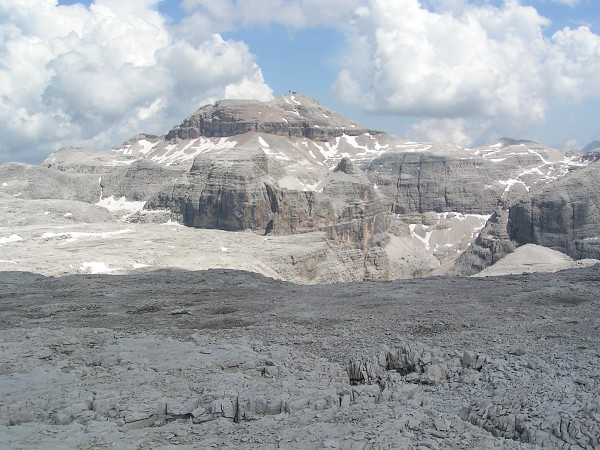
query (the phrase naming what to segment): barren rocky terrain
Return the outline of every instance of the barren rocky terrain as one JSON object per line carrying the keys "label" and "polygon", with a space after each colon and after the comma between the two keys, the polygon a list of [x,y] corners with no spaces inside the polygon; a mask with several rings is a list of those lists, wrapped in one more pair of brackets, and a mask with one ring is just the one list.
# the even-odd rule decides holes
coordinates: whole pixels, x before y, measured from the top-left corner
{"label": "barren rocky terrain", "polygon": [[478,278],[434,278],[388,282],[344,283],[316,286],[296,285],[255,274],[220,269],[204,271],[161,270],[125,275],[75,275],[56,278],[20,272],[1,272],[0,357],[0,447],[5,448],[528,448],[599,448],[600,425],[599,266],[557,273]]}

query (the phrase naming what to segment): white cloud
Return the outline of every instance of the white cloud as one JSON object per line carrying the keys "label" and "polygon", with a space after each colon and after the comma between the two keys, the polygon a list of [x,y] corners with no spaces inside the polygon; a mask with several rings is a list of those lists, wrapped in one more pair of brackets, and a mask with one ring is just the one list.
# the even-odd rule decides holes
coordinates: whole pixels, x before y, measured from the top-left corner
{"label": "white cloud", "polygon": [[117,144],[139,131],[163,133],[206,101],[234,96],[267,100],[273,97],[246,43],[223,40],[218,34],[209,34],[200,39],[189,39],[183,34],[173,35],[156,9],[157,0],[96,0],[89,9],[79,5],[57,7],[56,0],[1,0],[0,5],[0,133],[0,162],[9,160],[38,159],[59,147],[74,144],[102,148]]}
{"label": "white cloud", "polygon": [[425,119],[417,123],[412,125],[409,131],[410,135],[415,136],[420,140],[424,140],[434,142],[451,142],[460,145],[466,145],[470,144],[470,138],[465,129],[465,119],[461,118],[456,118],[452,119]]}
{"label": "white cloud", "polygon": [[551,105],[562,102],[575,102],[586,96],[600,97],[600,37],[585,27],[561,30],[549,38],[542,34],[549,21],[531,7],[522,6],[517,0],[507,0],[502,7],[469,5],[466,1],[445,1],[438,11],[425,9],[418,0],[371,0],[369,14],[356,14],[345,31],[349,46],[348,57],[332,89],[339,99],[371,112],[445,119],[462,118],[479,123],[456,127],[462,122],[425,121],[413,127],[412,132],[423,131],[423,137],[432,137],[435,124],[440,126],[439,135],[448,135],[448,127],[453,124],[456,139],[461,142],[475,140],[482,135],[466,135],[464,131],[491,133],[491,129],[478,125],[489,118],[494,121],[493,127],[518,134],[532,124],[542,121]]}

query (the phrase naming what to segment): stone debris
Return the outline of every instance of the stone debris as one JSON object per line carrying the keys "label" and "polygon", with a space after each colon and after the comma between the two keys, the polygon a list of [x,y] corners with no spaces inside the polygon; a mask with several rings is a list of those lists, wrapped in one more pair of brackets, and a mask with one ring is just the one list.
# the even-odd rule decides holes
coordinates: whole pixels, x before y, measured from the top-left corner
{"label": "stone debris", "polygon": [[[0,341],[0,447],[123,448],[139,447],[228,448],[503,448],[599,449],[600,417],[597,302],[598,267],[553,275],[535,275],[493,279],[432,279],[409,283],[357,284],[312,287],[287,284],[244,273],[219,271],[171,274],[143,274],[120,277],[95,276],[47,279],[25,274],[0,274],[3,296]],[[572,293],[575,282],[580,301],[576,303],[557,302],[558,297]],[[552,296],[543,301],[543,293],[552,291]]]}

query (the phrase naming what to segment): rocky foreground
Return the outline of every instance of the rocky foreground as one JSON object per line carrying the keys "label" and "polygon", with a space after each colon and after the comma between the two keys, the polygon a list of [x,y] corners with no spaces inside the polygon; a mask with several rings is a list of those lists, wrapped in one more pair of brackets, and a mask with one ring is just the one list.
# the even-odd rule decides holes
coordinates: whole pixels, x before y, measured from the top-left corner
{"label": "rocky foreground", "polygon": [[0,272],[0,448],[350,448],[600,448],[600,298],[600,266],[557,273],[483,278],[432,278],[404,281],[303,286],[236,271],[153,271],[123,275],[77,275],[54,278],[23,272]]}

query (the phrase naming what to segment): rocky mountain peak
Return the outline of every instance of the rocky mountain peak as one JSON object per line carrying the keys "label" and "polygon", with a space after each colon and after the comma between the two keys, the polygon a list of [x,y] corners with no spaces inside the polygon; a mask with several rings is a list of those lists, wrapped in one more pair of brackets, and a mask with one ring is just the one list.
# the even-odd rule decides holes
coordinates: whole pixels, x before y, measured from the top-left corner
{"label": "rocky mountain peak", "polygon": [[341,160],[336,167],[335,166],[334,172],[342,172],[348,174],[352,174],[356,173],[354,165],[350,159],[346,157],[345,157],[341,159]]}
{"label": "rocky mountain peak", "polygon": [[345,134],[355,136],[369,132],[359,123],[348,119],[322,104],[312,97],[290,92],[267,102],[252,100],[223,100],[202,107],[166,134],[166,140],[181,139],[192,139],[200,137],[227,137],[254,131],[289,137],[304,137],[317,140],[325,141]]}

